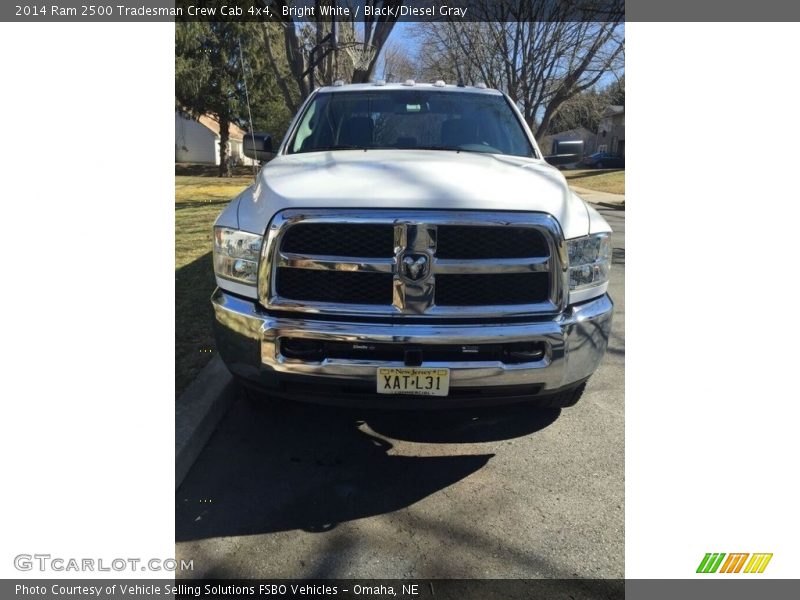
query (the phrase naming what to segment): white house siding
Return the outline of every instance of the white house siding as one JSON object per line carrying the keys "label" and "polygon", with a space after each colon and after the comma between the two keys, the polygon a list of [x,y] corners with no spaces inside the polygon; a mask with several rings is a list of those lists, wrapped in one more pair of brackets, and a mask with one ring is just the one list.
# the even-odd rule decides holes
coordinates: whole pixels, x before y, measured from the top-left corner
{"label": "white house siding", "polygon": [[229,147],[231,154],[237,158],[237,163],[244,165],[251,165],[255,162],[253,160],[245,156],[243,152],[243,142],[240,140],[229,140]]}
{"label": "white house siding", "polygon": [[[176,112],[175,155],[175,161],[180,162],[218,165],[220,161],[219,152],[219,136],[201,123],[190,118],[186,118]],[[236,164],[252,165],[254,161],[243,154],[242,140],[229,139],[228,146],[228,154],[236,159]]]}
{"label": "white house siding", "polygon": [[175,149],[175,161],[180,162],[210,164],[219,164],[218,136],[200,123],[192,119],[187,119],[176,112]]}

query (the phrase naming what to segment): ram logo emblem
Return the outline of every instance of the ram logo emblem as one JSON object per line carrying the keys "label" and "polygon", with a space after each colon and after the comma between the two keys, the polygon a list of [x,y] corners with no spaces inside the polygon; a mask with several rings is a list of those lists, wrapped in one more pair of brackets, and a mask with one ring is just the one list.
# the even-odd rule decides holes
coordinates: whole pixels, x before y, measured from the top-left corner
{"label": "ram logo emblem", "polygon": [[401,260],[401,275],[406,279],[410,281],[415,282],[425,279],[429,275],[430,266],[429,257],[425,254],[405,254]]}

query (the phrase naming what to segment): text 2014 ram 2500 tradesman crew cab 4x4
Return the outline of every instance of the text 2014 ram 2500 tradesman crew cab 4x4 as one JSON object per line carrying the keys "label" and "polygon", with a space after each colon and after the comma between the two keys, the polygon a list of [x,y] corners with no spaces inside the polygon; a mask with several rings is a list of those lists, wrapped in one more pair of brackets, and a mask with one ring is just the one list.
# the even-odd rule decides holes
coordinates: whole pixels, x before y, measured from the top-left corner
{"label": "text 2014 ram 2500 tradesman crew cab 4x4", "polygon": [[532,134],[512,101],[497,90],[442,84],[340,84],[315,90],[299,111],[281,145],[273,152],[270,138],[245,138],[251,157],[275,156],[262,168],[255,183],[239,195],[219,216],[214,227],[214,265],[218,287],[212,298],[218,351],[232,373],[246,385],[301,400],[386,407],[433,407],[527,401],[544,406],[574,405],[607,349],[613,306],[607,292],[611,259],[610,228],[603,218],[569,189],[562,174],[543,160]]}

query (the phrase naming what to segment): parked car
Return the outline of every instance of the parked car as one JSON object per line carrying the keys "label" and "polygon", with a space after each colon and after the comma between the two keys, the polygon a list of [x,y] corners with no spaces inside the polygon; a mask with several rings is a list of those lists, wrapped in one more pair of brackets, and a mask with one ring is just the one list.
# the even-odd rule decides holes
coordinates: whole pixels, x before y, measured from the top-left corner
{"label": "parked car", "polygon": [[590,167],[599,169],[604,168],[625,168],[625,160],[624,156],[605,152],[597,152],[584,158],[580,166]]}
{"label": "parked car", "polygon": [[212,297],[218,351],[232,373],[247,386],[278,396],[313,402],[398,408],[532,402],[541,406],[569,406],[577,402],[605,352],[614,308],[607,292],[611,262],[610,227],[600,214],[570,190],[562,174],[544,161],[530,130],[512,100],[497,90],[436,84],[378,84],[336,85],[315,90],[300,109],[281,144],[274,151],[269,135],[245,135],[245,155],[266,162],[255,183],[234,199],[215,221],[213,259],[218,287]]}

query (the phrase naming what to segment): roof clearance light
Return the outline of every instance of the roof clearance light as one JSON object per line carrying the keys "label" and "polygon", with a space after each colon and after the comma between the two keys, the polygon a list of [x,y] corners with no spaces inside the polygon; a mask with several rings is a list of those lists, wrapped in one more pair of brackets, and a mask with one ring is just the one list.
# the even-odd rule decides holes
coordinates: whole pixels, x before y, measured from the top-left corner
{"label": "roof clearance light", "polygon": [[377,86],[384,86],[386,85],[386,81],[383,79],[377,79],[379,80],[375,80],[374,85]]}
{"label": "roof clearance light", "polygon": [[339,87],[344,86],[345,82],[342,80],[341,79],[334,81],[333,84],[334,87]]}
{"label": "roof clearance light", "polygon": [[415,81],[412,79],[407,79],[403,84],[403,85],[408,86],[413,86],[415,85]]}
{"label": "roof clearance light", "polygon": [[446,83],[442,80],[437,80],[434,84],[435,87],[445,87]]}
{"label": "roof clearance light", "polygon": [[478,89],[487,89],[487,85],[484,83],[478,83],[474,86]]}

